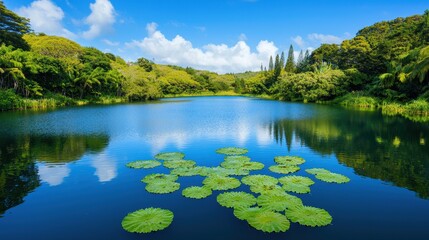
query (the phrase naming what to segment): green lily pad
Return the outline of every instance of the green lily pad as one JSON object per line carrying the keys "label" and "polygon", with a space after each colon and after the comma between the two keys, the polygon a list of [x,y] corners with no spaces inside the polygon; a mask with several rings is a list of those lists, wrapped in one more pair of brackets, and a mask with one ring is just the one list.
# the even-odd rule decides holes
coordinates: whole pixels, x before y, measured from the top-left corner
{"label": "green lily pad", "polygon": [[155,182],[164,180],[168,181],[172,181],[173,182],[177,180],[179,176],[167,174],[151,174],[149,175],[148,175],[141,180],[142,182],[147,183]]}
{"label": "green lily pad", "polygon": [[276,232],[286,232],[290,227],[290,223],[288,219],[287,219],[285,215],[279,213],[268,211],[261,211],[263,212],[256,213],[253,217],[248,219],[248,221],[249,225],[258,230],[269,233]]}
{"label": "green lily pad", "polygon": [[303,158],[296,156],[276,156],[274,159],[275,162],[280,165],[299,165],[305,163],[305,160]]}
{"label": "green lily pad", "polygon": [[269,170],[275,173],[283,174],[287,174],[296,172],[300,170],[300,168],[298,166],[294,165],[274,165],[269,167]]}
{"label": "green lily pad", "polygon": [[126,166],[131,168],[138,169],[147,169],[154,168],[161,165],[161,163],[155,160],[138,160],[126,164]]}
{"label": "green lily pad", "polygon": [[156,155],[155,156],[156,159],[168,161],[170,160],[174,160],[183,159],[185,155],[184,153],[178,152],[167,152],[163,153],[160,153]]}
{"label": "green lily pad", "polygon": [[266,210],[259,207],[236,207],[238,208],[234,208],[234,216],[241,220],[247,220],[251,218],[256,214]]}
{"label": "green lily pad", "polygon": [[165,229],[172,223],[174,216],[173,212],[165,209],[155,208],[148,208],[142,209],[128,214],[122,221],[122,225],[123,229],[129,232],[136,233],[148,233]]}
{"label": "green lily pad", "polygon": [[288,208],[294,208],[302,205],[302,200],[296,196],[290,195],[286,193],[281,193],[283,194],[266,194],[260,195],[257,199],[257,204],[263,208],[272,211],[283,211]]}
{"label": "green lily pad", "polygon": [[225,176],[211,175],[210,175],[203,180],[203,184],[213,190],[228,190],[238,188],[241,184],[239,180],[235,178]]}
{"label": "green lily pad", "polygon": [[248,150],[244,148],[232,147],[227,147],[225,148],[221,148],[216,150],[216,153],[228,155],[242,155],[247,153],[248,151]]}
{"label": "green lily pad", "polygon": [[158,194],[166,194],[171,193],[180,189],[180,184],[176,182],[165,180],[159,180],[157,181],[153,181],[147,184],[145,188],[147,192]]}
{"label": "green lily pad", "polygon": [[251,186],[256,185],[275,185],[278,183],[278,179],[275,178],[267,175],[263,175],[257,174],[259,175],[253,175],[247,176],[242,178],[242,182],[247,185]]}
{"label": "green lily pad", "polygon": [[191,187],[185,188],[182,192],[182,194],[184,197],[196,199],[202,199],[207,197],[211,195],[212,194],[212,190],[206,187],[201,187],[193,186]]}
{"label": "green lily pad", "polygon": [[226,161],[221,163],[221,165],[223,168],[230,169],[240,169],[248,171],[260,170],[264,168],[264,164],[257,162],[250,162],[235,160],[229,160],[231,161]]}
{"label": "green lily pad", "polygon": [[220,194],[217,197],[217,202],[222,206],[230,208],[245,207],[249,207],[256,204],[256,198],[251,194],[243,192],[228,192]]}
{"label": "green lily pad", "polygon": [[248,162],[252,160],[249,157],[240,155],[229,155],[231,156],[226,156],[224,159],[224,161],[237,161]]}
{"label": "green lily pad", "polygon": [[331,172],[325,169],[321,168],[314,168],[310,169],[307,169],[305,170],[307,173],[315,175],[321,173],[331,173]]}
{"label": "green lily pad", "polygon": [[287,184],[297,184],[301,185],[310,186],[314,184],[314,181],[307,177],[299,176],[286,176],[279,178],[279,182],[284,185]]}
{"label": "green lily pad", "polygon": [[179,168],[191,168],[195,166],[197,162],[190,160],[175,159],[173,160],[165,161],[164,164],[165,167],[170,169]]}
{"label": "green lily pad", "polygon": [[261,194],[281,194],[285,192],[285,190],[281,187],[277,185],[264,185],[258,184],[260,185],[251,185],[250,187],[250,191]]}
{"label": "green lily pad", "polygon": [[170,171],[170,174],[180,176],[188,177],[192,176],[196,176],[200,175],[202,170],[201,167],[193,167],[189,168],[183,167],[179,167],[181,168],[175,168]]}
{"label": "green lily pad", "polygon": [[298,223],[302,225],[313,227],[324,226],[329,225],[332,221],[332,217],[326,210],[318,208],[305,206],[300,207],[287,209],[286,211],[286,215],[288,219],[289,219],[293,222]]}
{"label": "green lily pad", "polygon": [[279,179],[279,181],[283,186],[283,190],[298,193],[309,193],[310,191],[310,187],[308,187],[314,184],[314,182],[310,178],[299,176],[286,176]]}
{"label": "green lily pad", "polygon": [[207,174],[206,176],[216,175],[229,176],[244,176],[249,175],[249,171],[248,171],[241,169],[228,169],[221,167],[214,167],[212,168],[208,168],[207,172],[205,173]]}
{"label": "green lily pad", "polygon": [[349,182],[350,180],[349,178],[343,175],[335,173],[320,173],[315,175],[316,178],[322,181],[330,183],[336,183],[340,184]]}

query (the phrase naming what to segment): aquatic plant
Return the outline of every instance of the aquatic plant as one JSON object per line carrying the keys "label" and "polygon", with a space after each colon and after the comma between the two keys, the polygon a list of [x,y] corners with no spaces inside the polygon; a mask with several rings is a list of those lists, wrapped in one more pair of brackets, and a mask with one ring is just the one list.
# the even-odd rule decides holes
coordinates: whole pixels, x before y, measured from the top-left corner
{"label": "aquatic plant", "polygon": [[294,165],[274,165],[269,167],[269,170],[275,173],[283,174],[287,174],[296,172],[300,170],[300,168],[298,166]]}
{"label": "aquatic plant", "polygon": [[161,165],[162,164],[158,161],[154,160],[138,160],[136,161],[130,162],[126,164],[126,166],[131,168],[138,169],[147,169],[154,168]]}
{"label": "aquatic plant", "polygon": [[173,212],[169,210],[157,208],[148,208],[144,209],[141,209],[134,212],[128,214],[122,221],[122,225],[123,229],[129,232],[136,233],[148,233],[165,229],[172,223],[174,216]]}
{"label": "aquatic plant", "polygon": [[145,188],[147,192],[158,194],[164,194],[171,193],[178,190],[180,188],[180,184],[176,182],[165,180],[156,180],[158,181],[153,181],[147,184]]}
{"label": "aquatic plant", "polygon": [[286,193],[281,193],[283,194],[266,194],[260,195],[257,199],[257,204],[263,208],[268,210],[275,211],[283,211],[288,208],[294,208],[302,205],[302,200],[296,196],[290,195]]}
{"label": "aquatic plant", "polygon": [[244,176],[249,175],[249,171],[241,169],[228,169],[221,167],[214,167],[206,169],[206,173],[205,171],[206,176],[214,175],[233,176]]}
{"label": "aquatic plant", "polygon": [[184,197],[196,199],[202,199],[207,197],[211,195],[212,194],[212,190],[210,188],[204,187],[193,186],[183,189],[182,194]]}
{"label": "aquatic plant", "polygon": [[238,188],[241,184],[239,180],[235,178],[219,175],[210,175],[203,180],[203,184],[213,190],[228,190]]}
{"label": "aquatic plant", "polygon": [[191,168],[195,166],[196,164],[196,162],[191,160],[173,159],[175,160],[171,160],[165,161],[163,165],[167,168],[173,169],[176,168]]}
{"label": "aquatic plant", "polygon": [[235,207],[234,210],[233,214],[239,219],[242,220],[247,220],[251,218],[256,214],[266,210],[259,207]]}
{"label": "aquatic plant", "polygon": [[275,185],[278,183],[278,179],[275,178],[271,176],[258,174],[256,175],[252,175],[244,177],[243,177],[241,181],[245,184],[250,186],[257,185]]}
{"label": "aquatic plant", "polygon": [[227,169],[240,169],[249,171],[260,170],[264,168],[264,164],[257,162],[252,162],[233,160],[229,160],[231,161],[226,161],[221,163],[221,166]]}
{"label": "aquatic plant", "polygon": [[332,217],[326,210],[318,208],[306,206],[300,206],[302,207],[290,208],[286,210],[286,215],[288,219],[293,222],[303,225],[312,227],[323,226],[329,225],[332,221]]}
{"label": "aquatic plant", "polygon": [[313,168],[311,169],[307,169],[306,172],[311,174],[315,175],[316,178],[322,181],[330,183],[339,183],[337,184],[346,183],[350,181],[350,179],[349,178],[343,175],[335,173],[333,173],[325,169],[319,168]]}
{"label": "aquatic plant", "polygon": [[262,211],[255,214],[250,218],[247,219],[249,225],[258,230],[269,233],[276,232],[286,232],[290,227],[290,223],[288,219],[287,219],[285,215],[279,213],[268,211]]}
{"label": "aquatic plant", "polygon": [[274,160],[277,164],[284,165],[299,165],[305,163],[305,160],[303,158],[296,156],[276,156],[274,159]]}
{"label": "aquatic plant", "polygon": [[224,147],[226,148],[221,148],[216,150],[216,153],[227,155],[242,155],[247,153],[249,151],[245,148],[231,147]]}
{"label": "aquatic plant", "polygon": [[248,162],[252,160],[249,157],[240,155],[229,155],[224,158],[224,161],[239,161]]}
{"label": "aquatic plant", "polygon": [[256,198],[251,194],[243,192],[227,192],[225,193],[219,194],[217,197],[217,202],[222,206],[230,208],[244,207],[248,207],[252,206],[256,204]]}
{"label": "aquatic plant", "polygon": [[349,178],[343,175],[335,173],[320,173],[315,175],[316,178],[322,181],[330,183],[336,183],[340,184],[349,182],[350,180]]}
{"label": "aquatic plant", "polygon": [[185,167],[178,167],[180,168],[175,168],[170,171],[170,174],[180,176],[190,177],[191,176],[196,176],[201,175],[202,169],[202,167],[193,167],[189,168]]}
{"label": "aquatic plant", "polygon": [[184,153],[178,152],[163,152],[165,153],[160,153],[156,155],[155,156],[156,159],[168,161],[171,160],[183,159],[185,155]]}
{"label": "aquatic plant", "polygon": [[279,182],[283,185],[283,189],[287,191],[298,193],[309,193],[310,191],[309,185],[310,186],[314,184],[314,182],[310,178],[299,176],[286,176],[279,179]]}
{"label": "aquatic plant", "polygon": [[156,173],[158,174],[150,174],[144,177],[141,181],[145,183],[149,183],[154,182],[161,180],[171,181],[173,182],[177,180],[178,178],[178,176],[169,174],[162,174]]}
{"label": "aquatic plant", "polygon": [[267,185],[260,184],[256,185],[251,185],[250,187],[250,191],[255,193],[262,194],[281,194],[285,192],[285,190],[281,187],[277,185]]}
{"label": "aquatic plant", "polygon": [[327,170],[322,168],[310,168],[312,169],[307,169],[305,170],[307,173],[315,175],[321,173],[329,173],[331,172]]}

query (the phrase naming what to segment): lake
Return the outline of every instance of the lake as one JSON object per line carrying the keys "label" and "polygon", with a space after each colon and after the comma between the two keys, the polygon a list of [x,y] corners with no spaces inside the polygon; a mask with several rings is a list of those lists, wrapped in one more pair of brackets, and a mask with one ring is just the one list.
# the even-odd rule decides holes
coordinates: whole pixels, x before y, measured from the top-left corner
{"label": "lake", "polygon": [[[378,112],[364,112],[323,105],[290,103],[243,97],[196,97],[187,98],[163,99],[154,103],[74,107],[42,112],[0,112],[0,239],[24,240],[29,239],[206,239],[287,239],[291,240],[320,239],[429,239],[429,124],[413,122],[404,118],[383,116]],[[214,191],[210,197],[200,200],[186,198],[181,195],[181,190],[190,186],[201,186],[204,177],[179,177],[180,191],[162,195],[148,193],[140,180],[150,173],[168,173],[169,169],[162,166],[147,170],[138,170],[125,167],[126,163],[141,159],[153,159],[158,152],[179,151],[186,154],[185,159],[192,159],[200,166],[218,166],[223,160],[223,155],[217,154],[216,149],[229,146],[246,147],[251,159],[265,164],[265,168],[251,173],[280,177],[284,175],[270,172],[267,167],[274,165],[273,157],[289,155],[299,156],[307,160],[295,175],[311,177],[315,182],[309,194],[292,194],[300,197],[304,204],[326,209],[334,219],[329,226],[312,228],[293,223],[286,233],[263,233],[252,228],[247,223],[234,217],[233,210],[219,205],[215,198],[222,191]],[[165,208],[175,213],[173,223],[165,230],[147,234],[132,234],[122,229],[121,221],[128,213],[147,207]],[[320,181],[303,170],[318,167],[348,176],[351,181],[345,184],[332,184]],[[249,191],[249,186],[241,185],[236,191]]]}

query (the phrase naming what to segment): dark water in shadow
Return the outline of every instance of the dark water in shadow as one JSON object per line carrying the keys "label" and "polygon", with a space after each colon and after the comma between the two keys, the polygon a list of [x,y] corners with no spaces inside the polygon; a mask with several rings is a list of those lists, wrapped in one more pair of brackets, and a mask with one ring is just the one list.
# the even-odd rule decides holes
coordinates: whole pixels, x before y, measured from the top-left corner
{"label": "dark water in shadow", "polygon": [[[154,104],[138,104],[68,108],[45,112],[16,112],[0,113],[0,239],[226,239],[428,239],[427,219],[429,212],[429,124],[415,123],[403,118],[383,116],[376,112],[360,112],[319,105],[287,103],[240,97],[199,97],[164,101]],[[318,181],[312,186],[310,194],[299,195],[305,204],[326,209],[333,217],[332,225],[320,228],[311,228],[292,223],[289,232],[277,234],[266,234],[255,230],[233,216],[231,209],[221,207],[216,201],[217,192],[207,199],[195,200],[182,197],[180,191],[165,195],[154,195],[146,192],[140,179],[151,173],[168,173],[168,169],[161,167],[149,170],[135,170],[124,167],[127,162],[140,159],[150,159],[160,151],[183,151],[188,159],[196,160],[198,165],[217,166],[224,159],[214,150],[227,146],[241,146],[249,149],[248,156],[266,165],[263,170],[252,172],[281,177],[267,170],[276,155],[298,155],[308,160],[295,175],[310,176],[303,169],[321,167],[349,176],[352,182],[342,185],[329,184]],[[172,225],[164,231],[148,234],[131,234],[122,230],[120,222],[127,213],[146,207],[160,207],[172,210],[175,215]],[[181,188],[201,184],[203,177],[180,177]],[[243,185],[237,190],[248,191],[248,187]]]}

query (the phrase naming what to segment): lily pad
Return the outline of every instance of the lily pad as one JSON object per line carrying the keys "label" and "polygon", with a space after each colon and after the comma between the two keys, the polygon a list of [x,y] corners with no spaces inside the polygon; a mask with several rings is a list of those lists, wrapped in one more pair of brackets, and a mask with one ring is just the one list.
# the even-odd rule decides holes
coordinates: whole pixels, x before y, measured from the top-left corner
{"label": "lily pad", "polygon": [[127,167],[138,169],[147,169],[154,168],[161,165],[161,163],[155,160],[138,160],[126,164]]}
{"label": "lily pad", "polygon": [[145,188],[147,192],[158,194],[166,194],[171,193],[178,190],[180,188],[180,184],[176,182],[165,180],[157,180],[159,181],[154,181],[147,184]]}
{"label": "lily pad", "polygon": [[237,161],[248,162],[252,160],[249,157],[240,155],[229,155],[231,156],[226,156],[224,159],[224,161]]}
{"label": "lily pad", "polygon": [[216,150],[216,153],[228,155],[242,155],[247,153],[248,151],[248,150],[244,148],[232,147],[227,147],[225,148],[221,148]]}
{"label": "lily pad", "polygon": [[283,184],[283,189],[287,191],[298,193],[309,193],[310,191],[310,187],[308,187],[314,184],[314,182],[310,178],[299,176],[286,176],[279,179],[279,182]]}
{"label": "lily pad", "polygon": [[250,191],[261,194],[281,194],[285,192],[285,190],[281,187],[277,185],[264,185],[258,184],[260,185],[251,185],[250,187]]}
{"label": "lily pad", "polygon": [[243,192],[227,192],[225,193],[219,194],[217,197],[217,202],[222,206],[230,208],[244,207],[248,207],[252,206],[256,204],[256,198],[251,194]]}
{"label": "lily pad", "polygon": [[191,187],[185,188],[182,192],[182,194],[184,197],[196,199],[202,199],[207,197],[211,195],[212,194],[212,190],[206,187],[201,187],[193,186]]}
{"label": "lily pad", "polygon": [[310,168],[312,169],[307,169],[305,170],[307,173],[315,175],[321,173],[331,173],[331,172],[325,169],[321,168]]}
{"label": "lily pad", "polygon": [[296,196],[290,195],[286,193],[281,193],[283,194],[266,194],[260,195],[257,199],[257,204],[263,208],[272,211],[283,211],[288,208],[295,208],[302,205],[302,200]]}
{"label": "lily pad", "polygon": [[229,176],[244,176],[249,175],[249,171],[248,171],[241,169],[228,169],[221,167],[214,167],[212,168],[208,168],[207,172],[205,173],[207,174],[206,176],[216,175]]}
{"label": "lily pad", "polygon": [[147,183],[155,182],[164,180],[168,181],[172,181],[173,182],[177,180],[179,176],[167,174],[151,174],[149,175],[148,175],[141,180],[142,182]]}
{"label": "lily pad", "polygon": [[166,152],[164,153],[160,153],[156,155],[155,156],[156,159],[168,161],[171,160],[183,159],[185,155],[184,153],[178,152]]}
{"label": "lily pad", "polygon": [[239,180],[235,178],[225,176],[211,175],[210,175],[203,180],[203,184],[213,190],[228,190],[238,188],[241,184]]}
{"label": "lily pad", "polygon": [[170,174],[179,176],[183,176],[187,177],[192,176],[196,176],[201,175],[201,171],[202,171],[201,167],[194,167],[188,168],[184,167],[180,167],[180,168],[171,169]]}
{"label": "lily pad", "polygon": [[315,175],[316,178],[322,181],[330,183],[336,183],[340,184],[349,182],[350,180],[349,178],[343,175],[335,173],[320,173]]}
{"label": "lily pad", "polygon": [[283,174],[287,174],[296,172],[300,170],[300,168],[298,166],[294,165],[274,165],[269,167],[269,170],[275,173]]}
{"label": "lily pad", "polygon": [[165,229],[172,223],[174,216],[173,212],[165,209],[155,208],[147,208],[145,209],[141,209],[137,211],[128,214],[122,221],[122,226],[126,231],[134,233],[148,233]]}
{"label": "lily pad", "polygon": [[296,156],[278,156],[274,158],[274,160],[277,164],[284,165],[299,165],[305,163],[305,160],[303,158]]}
{"label": "lily pad", "polygon": [[286,176],[279,178],[279,182],[284,185],[287,184],[297,184],[301,185],[310,186],[314,184],[314,181],[307,177],[299,176]]}
{"label": "lily pad", "polygon": [[226,161],[222,163],[221,162],[221,166],[227,169],[240,169],[248,171],[260,170],[264,168],[264,164],[257,162],[248,162],[236,160],[229,160],[231,161]]}
{"label": "lily pad", "polygon": [[332,221],[332,217],[326,210],[318,208],[305,206],[300,207],[287,209],[286,212],[286,216],[293,222],[303,225],[312,227],[323,226],[329,225]]}
{"label": "lily pad", "polygon": [[247,185],[251,186],[256,185],[275,185],[278,183],[278,179],[275,178],[267,175],[263,175],[257,174],[259,175],[253,175],[247,176],[242,178],[242,182]]}
{"label": "lily pad", "polygon": [[251,218],[256,214],[266,210],[259,207],[236,207],[238,208],[234,208],[234,216],[241,220],[247,220]]}
{"label": "lily pad", "polygon": [[166,161],[164,162],[164,166],[171,169],[178,168],[190,168],[195,166],[197,162],[190,160],[174,159],[176,160],[172,160]]}
{"label": "lily pad", "polygon": [[256,213],[253,217],[248,219],[248,221],[249,225],[258,230],[269,233],[276,232],[286,232],[290,227],[290,223],[288,219],[287,219],[285,215],[279,213],[268,211],[261,211],[263,212]]}

